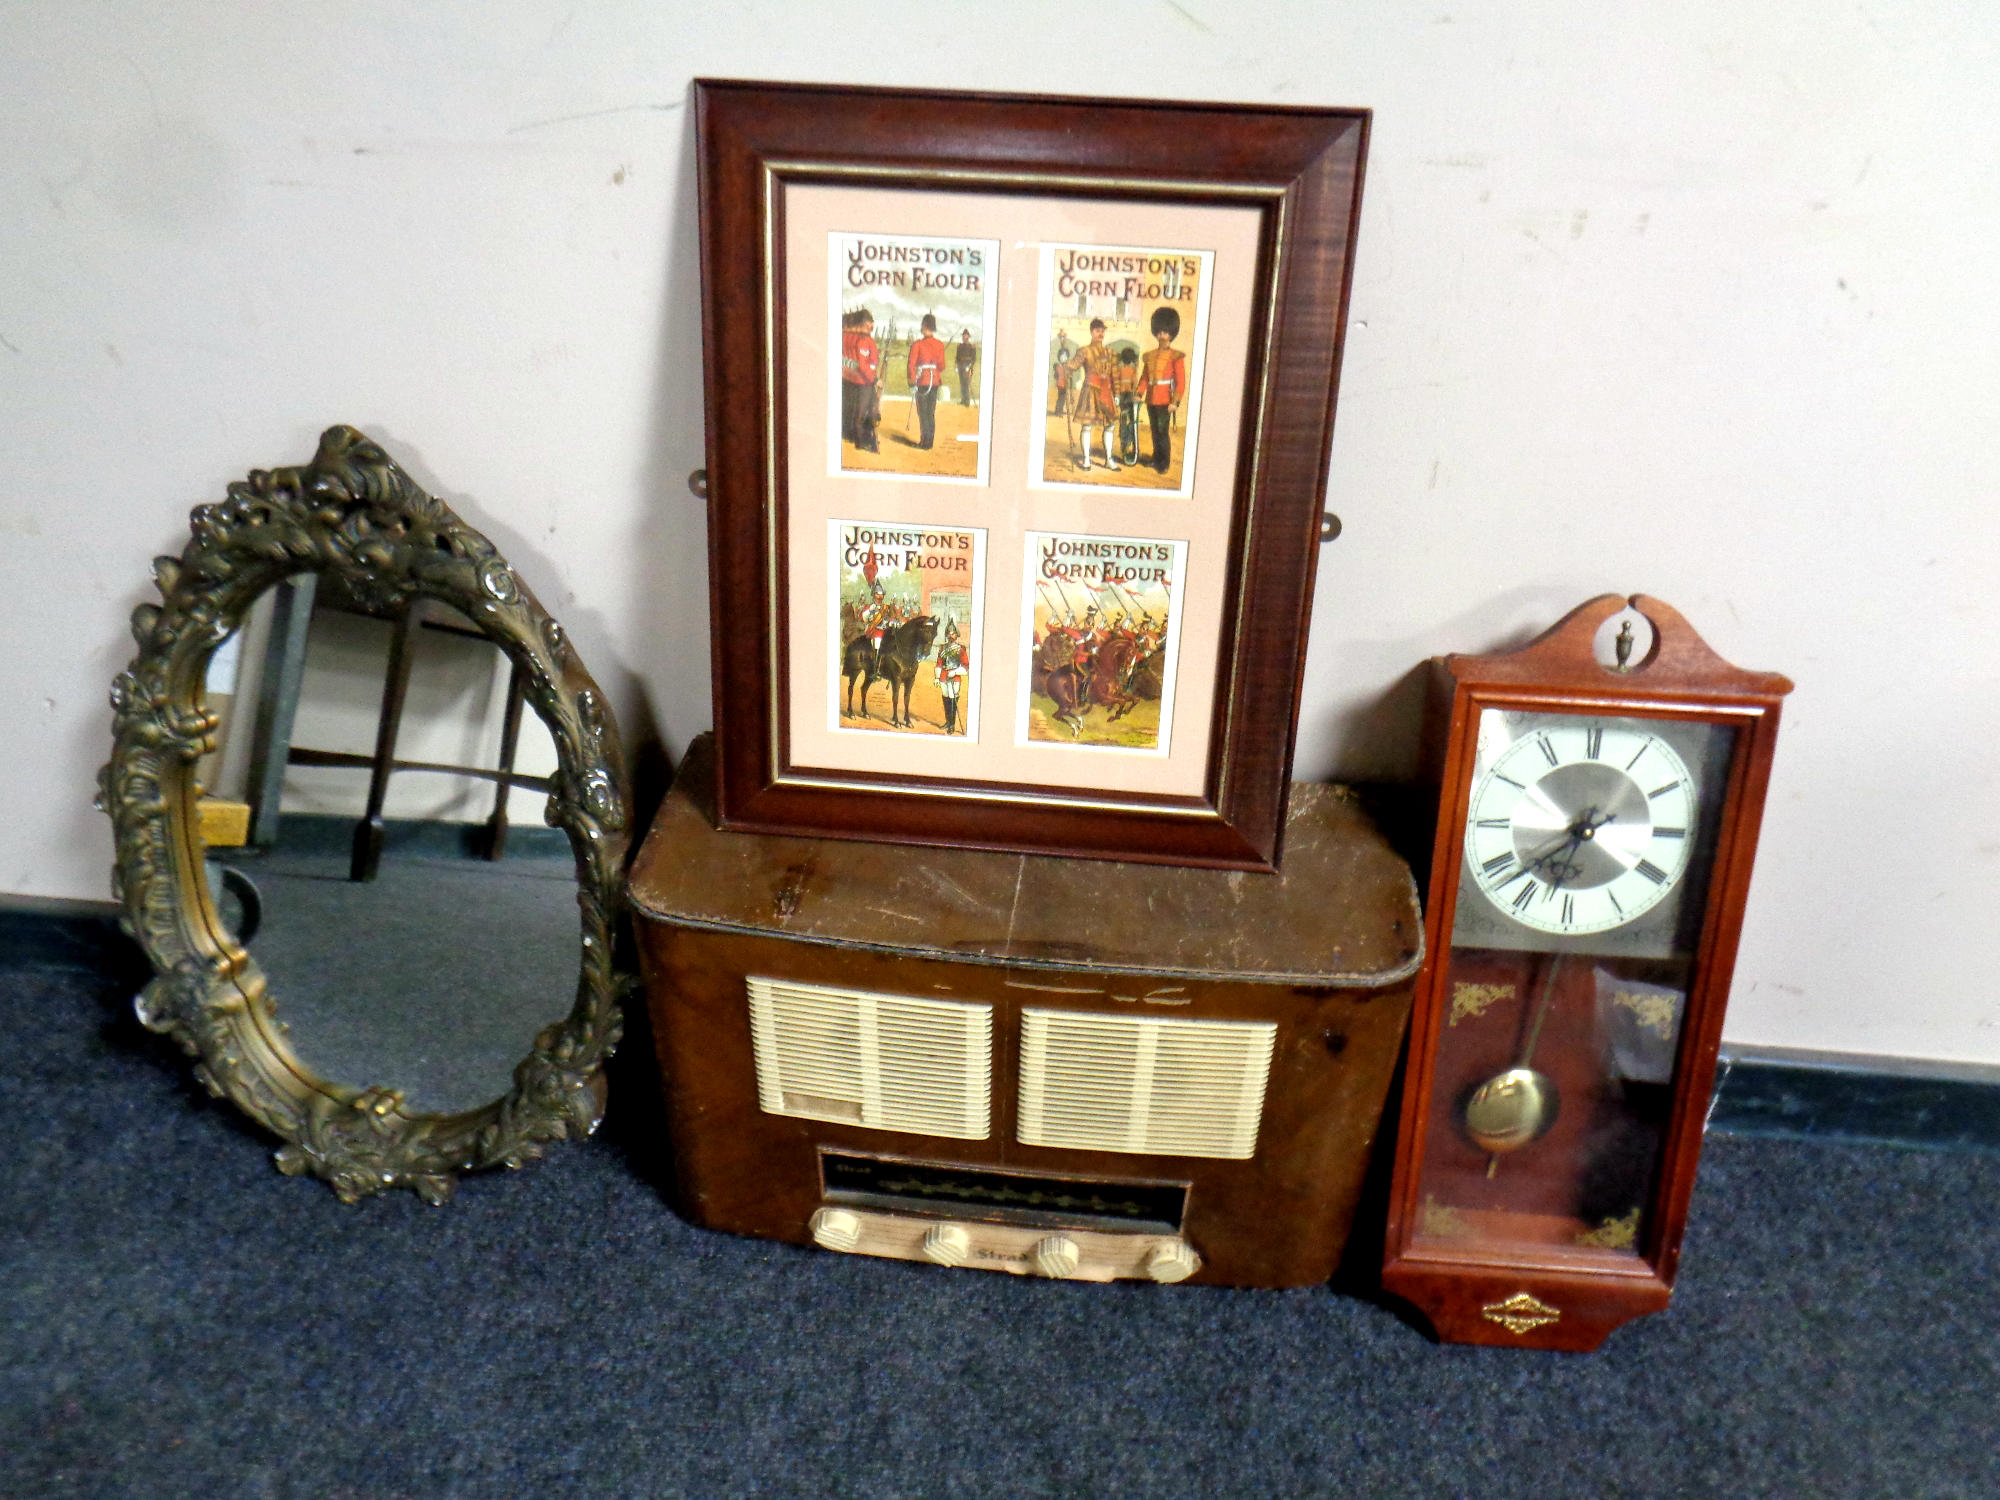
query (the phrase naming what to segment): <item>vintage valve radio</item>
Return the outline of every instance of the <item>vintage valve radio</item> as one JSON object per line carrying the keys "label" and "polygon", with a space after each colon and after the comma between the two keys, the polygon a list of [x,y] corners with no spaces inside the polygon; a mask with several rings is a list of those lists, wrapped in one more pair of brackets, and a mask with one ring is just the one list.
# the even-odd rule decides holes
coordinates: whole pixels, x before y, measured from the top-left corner
{"label": "vintage valve radio", "polygon": [[630,885],[666,1095],[679,1211],[706,1227],[866,1254],[1055,1277],[1284,1286],[1326,1281],[1343,1248],[1400,1044],[1421,951],[1421,921],[1411,874],[1344,790],[1295,786],[1282,876],[716,832],[709,817],[710,747],[697,742],[636,863]]}

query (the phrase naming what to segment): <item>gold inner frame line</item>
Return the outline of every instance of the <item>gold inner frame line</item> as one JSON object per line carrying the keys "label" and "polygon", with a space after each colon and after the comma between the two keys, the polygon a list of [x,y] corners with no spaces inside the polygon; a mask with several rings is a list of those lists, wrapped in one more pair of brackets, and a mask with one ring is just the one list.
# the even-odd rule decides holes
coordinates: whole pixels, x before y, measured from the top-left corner
{"label": "gold inner frame line", "polygon": [[[1270,403],[1278,309],[1271,291],[1282,284],[1289,249],[1289,182],[1237,184],[1066,173],[1029,173],[1004,169],[913,167],[768,159],[762,163],[760,221],[763,246],[760,295],[763,316],[765,473],[764,537],[766,606],[769,747],[772,785],[848,789],[862,784],[825,776],[800,776],[789,773],[787,695],[780,674],[782,586],[777,560],[783,495],[776,440],[779,421],[777,295],[779,277],[778,204],[789,183],[877,181],[889,185],[948,183],[1033,190],[1072,189],[1061,196],[1089,197],[1088,189],[1107,189],[1169,201],[1212,200],[1236,206],[1258,203],[1272,209],[1270,274],[1265,286],[1264,357],[1250,431],[1261,431]],[[966,783],[950,788],[895,787],[899,793],[1002,802],[1045,800],[1046,793],[991,791]],[[1220,764],[1214,779],[1204,778],[1214,797],[1222,794],[1236,733],[1234,702],[1222,694]],[[1247,507],[1242,517],[1241,562],[1235,585],[1238,624],[1249,573],[1254,518]],[[1093,797],[1063,799],[1067,805],[1123,810],[1152,806]],[[1254,497],[1261,474],[1261,458],[1254,440],[1247,456],[1247,492]],[[1180,816],[1215,817],[1213,805],[1200,809],[1164,809]]]}

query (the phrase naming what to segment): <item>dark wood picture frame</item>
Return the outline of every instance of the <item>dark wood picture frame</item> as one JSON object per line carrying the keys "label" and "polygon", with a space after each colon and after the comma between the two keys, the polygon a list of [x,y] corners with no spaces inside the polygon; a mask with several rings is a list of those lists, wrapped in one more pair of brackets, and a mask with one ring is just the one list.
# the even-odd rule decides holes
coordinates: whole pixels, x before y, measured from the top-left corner
{"label": "dark wood picture frame", "polygon": [[[1368,112],[846,88],[704,80],[695,83],[700,189],[715,724],[719,747],[718,820],[724,828],[1254,869],[1276,867],[1291,766],[1369,121]],[[828,769],[794,762],[786,697],[788,603],[784,231],[788,191],[810,185],[862,186],[941,194],[979,192],[1124,203],[1250,207],[1260,215],[1253,319],[1242,391],[1210,389],[1209,402],[1242,407],[1214,692],[1199,792],[1189,795],[1121,790],[1112,756],[1101,785],[1085,788]]]}
{"label": "dark wood picture frame", "polygon": [[[1780,674],[1745,671],[1716,656],[1678,612],[1655,598],[1602,595],[1580,606],[1529,645],[1502,655],[1445,657],[1439,664],[1436,712],[1444,724],[1439,815],[1426,907],[1426,966],[1416,990],[1389,1209],[1383,1288],[1417,1306],[1443,1341],[1588,1351],[1614,1327],[1667,1306],[1677,1270],[1784,697],[1793,684]],[[1550,1248],[1525,1256],[1500,1246],[1419,1240],[1427,1133],[1442,1128],[1432,1104],[1441,1035],[1450,1005],[1450,964],[1480,714],[1489,709],[1634,717],[1729,726],[1734,732],[1673,1073],[1665,1130],[1634,1254],[1613,1259]],[[1592,646],[1599,628],[1629,607],[1653,625],[1656,644],[1625,673],[1599,665]]]}

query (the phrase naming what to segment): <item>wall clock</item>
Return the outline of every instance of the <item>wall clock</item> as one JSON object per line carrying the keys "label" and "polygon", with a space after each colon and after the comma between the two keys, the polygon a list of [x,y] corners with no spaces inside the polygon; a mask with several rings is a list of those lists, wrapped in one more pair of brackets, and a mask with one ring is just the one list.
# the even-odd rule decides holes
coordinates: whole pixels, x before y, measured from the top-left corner
{"label": "wall clock", "polygon": [[[1440,666],[1441,798],[1427,913],[1428,964],[1417,991],[1384,1266],[1384,1288],[1416,1305],[1444,1341],[1588,1350],[1624,1320],[1664,1308],[1670,1295],[1716,1057],[1786,678],[1743,671],[1716,657],[1675,610],[1651,597],[1606,595],[1582,605],[1531,645],[1510,654],[1447,657]],[[1622,614],[1608,664],[1598,657],[1598,637]]]}

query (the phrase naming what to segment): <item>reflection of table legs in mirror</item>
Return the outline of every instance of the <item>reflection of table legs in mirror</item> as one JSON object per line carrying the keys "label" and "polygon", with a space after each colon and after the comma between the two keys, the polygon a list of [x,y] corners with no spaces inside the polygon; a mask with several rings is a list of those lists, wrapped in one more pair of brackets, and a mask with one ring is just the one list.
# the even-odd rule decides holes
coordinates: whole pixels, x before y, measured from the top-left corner
{"label": "reflection of table legs in mirror", "polygon": [[268,850],[277,840],[285,768],[290,759],[291,742],[304,667],[307,633],[317,588],[317,575],[306,573],[282,580],[273,589],[273,613],[263,663],[254,720],[248,794],[253,810],[249,841],[256,849]]}
{"label": "reflection of table legs in mirror", "polygon": [[354,881],[372,881],[378,872],[384,836],[383,810],[409,679],[411,663],[410,636],[422,604],[414,602],[397,615],[391,640],[365,813],[355,828],[349,878]]}
{"label": "reflection of table legs in mirror", "polygon": [[442,617],[423,600],[390,617],[392,631],[372,754],[293,747],[290,739],[303,679],[308,618],[315,608],[380,616],[320,589],[315,598],[314,577],[307,575],[281,585],[263,677],[252,760],[253,843],[267,849],[276,843],[284,772],[288,764],[369,771],[370,777],[365,809],[353,832],[349,879],[365,882],[376,878],[386,835],[385,807],[390,774],[397,771],[426,770],[495,782],[495,800],[479,836],[478,850],[487,860],[501,860],[506,849],[508,804],[512,787],[547,792],[550,779],[514,772],[527,684],[524,669],[515,662],[509,674],[497,768],[397,759],[395,754],[414,659],[415,631],[419,628],[481,641],[490,639],[480,630]]}
{"label": "reflection of table legs in mirror", "polygon": [[350,880],[371,881],[378,873],[385,832],[383,812],[390,774],[397,769],[449,770],[487,777],[496,782],[495,805],[485,827],[482,852],[487,860],[499,860],[505,853],[507,803],[511,786],[525,691],[525,676],[518,662],[511,667],[498,765],[494,772],[417,762],[397,762],[394,753],[410,676],[412,633],[418,626],[484,640],[481,632],[423,616],[424,604],[419,600],[397,617],[391,643],[366,808],[354,834]]}
{"label": "reflection of table legs in mirror", "polygon": [[482,851],[486,860],[497,861],[504,857],[508,828],[508,800],[514,780],[513,772],[526,689],[526,674],[519,662],[511,666],[504,712],[494,806],[487,822]]}

